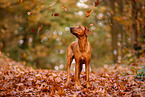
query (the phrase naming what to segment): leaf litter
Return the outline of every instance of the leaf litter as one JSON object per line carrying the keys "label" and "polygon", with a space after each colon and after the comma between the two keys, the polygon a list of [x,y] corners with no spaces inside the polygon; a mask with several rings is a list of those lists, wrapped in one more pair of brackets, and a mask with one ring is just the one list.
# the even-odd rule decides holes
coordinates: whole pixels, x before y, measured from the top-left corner
{"label": "leaf litter", "polygon": [[[143,97],[145,93],[145,83],[144,81],[140,81],[136,78],[136,74],[132,69],[132,65],[125,66],[123,65],[110,66],[107,68],[97,69],[96,72],[90,72],[90,85],[92,85],[88,88],[86,88],[85,73],[86,72],[82,72],[80,77],[81,83],[81,88],[79,89],[75,88],[74,85],[74,72],[71,72],[71,83],[67,86],[66,79],[66,71],[47,70],[43,69],[34,69],[30,67],[25,66],[20,63],[16,62],[11,59],[7,57],[2,53],[0,53],[0,96],[42,96],[63,97],[68,96],[79,97],[83,96],[88,97],[94,97],[98,96],[109,97],[123,97],[121,96],[128,97]],[[136,70],[139,70],[141,65],[142,67],[145,62],[145,58],[141,58],[137,66],[135,66]]]}

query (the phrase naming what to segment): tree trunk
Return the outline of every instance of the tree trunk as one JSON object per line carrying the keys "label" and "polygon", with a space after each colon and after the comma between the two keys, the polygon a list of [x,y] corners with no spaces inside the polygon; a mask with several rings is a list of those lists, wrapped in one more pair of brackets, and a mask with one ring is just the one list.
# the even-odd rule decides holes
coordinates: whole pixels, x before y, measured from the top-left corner
{"label": "tree trunk", "polygon": [[118,40],[118,33],[116,29],[117,26],[115,21],[112,19],[113,17],[111,19],[112,24],[111,29],[112,43],[112,50],[113,60],[115,64],[117,62],[118,50],[117,42]]}
{"label": "tree trunk", "polygon": [[112,22],[111,29],[112,43],[112,50],[113,62],[116,63],[117,62],[118,52],[118,48],[117,44],[118,38],[118,34],[117,27],[118,27],[117,23],[114,19],[115,14],[116,16],[115,7],[115,1],[113,0],[111,0],[111,8],[113,12],[113,13],[111,17],[111,24]]}
{"label": "tree trunk", "polygon": [[138,46],[138,42],[137,39],[138,35],[137,26],[137,16],[138,12],[137,7],[137,0],[132,0],[132,37],[131,41],[132,53],[134,49],[135,51]]}

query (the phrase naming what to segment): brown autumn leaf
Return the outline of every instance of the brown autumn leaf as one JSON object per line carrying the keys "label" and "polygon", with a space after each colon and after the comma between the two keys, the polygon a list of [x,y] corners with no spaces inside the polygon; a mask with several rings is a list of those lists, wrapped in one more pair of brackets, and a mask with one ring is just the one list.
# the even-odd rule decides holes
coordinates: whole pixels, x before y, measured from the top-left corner
{"label": "brown autumn leaf", "polygon": [[28,15],[33,15],[33,12],[27,12]]}
{"label": "brown autumn leaf", "polygon": [[23,3],[23,1],[21,0],[19,0],[19,3]]}
{"label": "brown autumn leaf", "polygon": [[59,14],[57,13],[55,13],[54,16],[59,16]]}
{"label": "brown autumn leaf", "polygon": [[59,14],[57,13],[52,13],[51,16],[59,16]]}
{"label": "brown autumn leaf", "polygon": [[88,18],[93,10],[87,10],[86,13],[85,13],[87,18]]}
{"label": "brown autumn leaf", "polygon": [[58,83],[62,81],[63,80],[59,77],[57,77],[56,79],[55,77],[55,82],[59,82]]}
{"label": "brown autumn leaf", "polygon": [[[75,74],[73,71],[70,76],[71,80],[69,85],[66,84],[66,79],[63,78],[67,76],[67,75],[66,71],[48,70],[42,69],[35,69],[28,67],[27,67],[20,63],[18,63],[6,57],[1,57],[5,55],[1,51],[0,54],[0,61],[1,59],[0,66],[0,87],[1,93],[0,91],[0,96],[6,97],[13,96],[33,96],[47,96],[45,97],[53,96],[58,97],[63,96],[67,97],[72,96],[85,96],[89,97],[96,96],[94,97],[101,96],[101,97],[108,96],[106,97],[115,96],[123,96],[128,97],[132,96],[137,97],[144,97],[144,81],[138,81],[140,80],[135,78],[136,74],[136,72],[131,72],[133,68],[132,69],[132,64],[126,66],[118,65],[118,68],[115,69],[115,66],[108,66],[108,68],[101,72],[100,73],[90,72],[89,76],[90,78],[89,83],[90,81],[90,87],[86,89],[86,84],[85,72],[82,72],[80,78],[81,83],[81,87],[82,88],[78,89],[74,86],[74,78]],[[140,62],[140,60],[139,59],[138,63],[132,63],[135,64],[139,64],[143,66],[144,64]],[[134,65],[137,67],[133,70],[140,69],[139,65]],[[96,70],[100,70],[100,68]]]}
{"label": "brown autumn leaf", "polygon": [[66,6],[62,5],[62,7],[66,12],[67,10]]}
{"label": "brown autumn leaf", "polygon": [[110,18],[108,21],[111,26],[112,24]]}
{"label": "brown autumn leaf", "polygon": [[53,13],[50,15],[53,16],[55,14]]}
{"label": "brown autumn leaf", "polygon": [[48,6],[52,6],[55,5],[56,2],[55,2],[50,5]]}
{"label": "brown autumn leaf", "polygon": [[138,0],[133,0],[136,2],[138,2]]}
{"label": "brown autumn leaf", "polygon": [[113,16],[114,13],[115,12],[111,10],[110,12]]}
{"label": "brown autumn leaf", "polygon": [[31,32],[35,32],[35,30],[33,29],[31,29]]}
{"label": "brown autumn leaf", "polygon": [[15,85],[19,86],[23,86],[25,84],[22,83],[20,83]]}
{"label": "brown autumn leaf", "polygon": [[42,29],[43,25],[41,25],[38,29],[37,34],[39,34],[41,29]]}
{"label": "brown autumn leaf", "polygon": [[95,2],[95,7],[99,5],[98,4],[101,2],[98,0],[97,0],[97,2]]}
{"label": "brown autumn leaf", "polygon": [[90,26],[94,26],[94,23],[91,23]]}

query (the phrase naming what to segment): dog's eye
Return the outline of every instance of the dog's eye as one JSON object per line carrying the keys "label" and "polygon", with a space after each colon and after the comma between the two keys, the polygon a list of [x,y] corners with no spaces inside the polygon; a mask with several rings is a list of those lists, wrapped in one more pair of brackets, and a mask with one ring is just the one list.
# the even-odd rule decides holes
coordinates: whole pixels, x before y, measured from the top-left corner
{"label": "dog's eye", "polygon": [[78,29],[81,29],[81,27],[78,27]]}

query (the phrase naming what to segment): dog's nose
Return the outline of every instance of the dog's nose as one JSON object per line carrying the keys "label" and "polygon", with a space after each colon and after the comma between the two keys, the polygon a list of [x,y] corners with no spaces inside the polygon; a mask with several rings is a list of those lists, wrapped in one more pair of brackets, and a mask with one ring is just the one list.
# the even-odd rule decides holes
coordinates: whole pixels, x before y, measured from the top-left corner
{"label": "dog's nose", "polygon": [[72,31],[73,27],[70,27],[70,31],[72,32],[74,31]]}
{"label": "dog's nose", "polygon": [[74,27],[70,27],[70,30],[74,29],[72,28]]}

